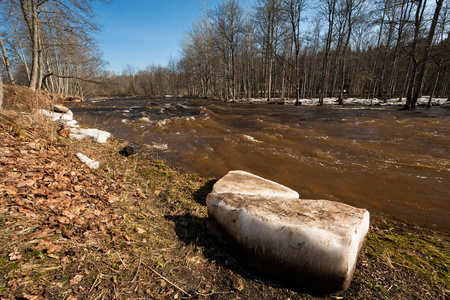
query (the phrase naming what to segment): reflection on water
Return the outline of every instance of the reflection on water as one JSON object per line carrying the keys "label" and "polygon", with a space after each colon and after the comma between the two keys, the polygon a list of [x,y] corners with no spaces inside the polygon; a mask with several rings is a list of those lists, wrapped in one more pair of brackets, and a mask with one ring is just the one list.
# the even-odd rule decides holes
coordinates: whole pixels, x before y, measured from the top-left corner
{"label": "reflection on water", "polygon": [[359,207],[368,208],[371,212],[388,214],[400,219],[425,225],[450,233],[450,110],[437,107],[409,112],[400,112],[394,108],[288,106],[260,104],[230,104],[217,101],[209,102],[198,100],[142,100],[115,100],[70,104],[76,119],[85,124],[109,131],[116,137],[127,140],[140,147],[140,153],[147,153],[166,160],[171,164],[207,176],[219,177],[234,169],[245,170],[283,184],[299,192],[302,199],[326,199],[339,201]]}

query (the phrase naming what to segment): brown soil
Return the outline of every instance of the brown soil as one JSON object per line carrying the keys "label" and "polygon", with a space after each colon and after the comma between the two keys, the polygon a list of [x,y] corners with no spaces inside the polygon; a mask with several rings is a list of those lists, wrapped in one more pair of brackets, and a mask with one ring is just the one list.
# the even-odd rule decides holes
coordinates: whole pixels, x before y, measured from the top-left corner
{"label": "brown soil", "polygon": [[[253,270],[235,250],[218,242],[217,238],[208,230],[205,198],[215,181],[170,169],[162,161],[145,159],[136,155],[125,158],[116,153],[125,145],[113,140],[105,146],[86,141],[77,141],[41,134],[34,128],[26,128],[35,138],[11,135],[10,126],[0,126],[0,299],[239,299],[315,299],[310,295]],[[353,281],[349,289],[327,299],[447,299],[449,294],[450,239],[448,235],[381,217],[375,216],[372,220],[366,246],[361,254]],[[101,163],[101,168],[93,171],[76,159],[75,152],[81,152]]]}

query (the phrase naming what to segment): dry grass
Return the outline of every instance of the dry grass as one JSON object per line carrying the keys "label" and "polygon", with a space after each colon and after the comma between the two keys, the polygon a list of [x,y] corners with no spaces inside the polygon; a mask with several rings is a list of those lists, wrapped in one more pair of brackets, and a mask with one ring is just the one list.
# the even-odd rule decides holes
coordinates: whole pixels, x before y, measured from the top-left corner
{"label": "dry grass", "polygon": [[34,93],[28,87],[18,86],[4,85],[3,89],[4,95],[3,109],[8,110],[13,110],[19,112],[32,112],[38,109],[50,109],[52,102],[48,96],[45,92],[41,91]]}

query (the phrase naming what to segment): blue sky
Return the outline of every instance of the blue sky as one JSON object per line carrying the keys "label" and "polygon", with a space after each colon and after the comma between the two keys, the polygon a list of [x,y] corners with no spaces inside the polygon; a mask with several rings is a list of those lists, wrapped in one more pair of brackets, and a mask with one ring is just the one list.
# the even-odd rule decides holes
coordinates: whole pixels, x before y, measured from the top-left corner
{"label": "blue sky", "polygon": [[180,42],[184,39],[184,34],[191,26],[195,19],[201,16],[204,3],[209,3],[209,8],[213,8],[222,0],[113,0],[112,4],[108,5],[98,3],[94,6],[97,16],[97,21],[103,29],[96,37],[104,58],[109,64],[105,69],[121,74],[123,69],[129,64],[139,69],[143,69],[151,64],[166,66],[171,57],[176,58],[180,56]]}

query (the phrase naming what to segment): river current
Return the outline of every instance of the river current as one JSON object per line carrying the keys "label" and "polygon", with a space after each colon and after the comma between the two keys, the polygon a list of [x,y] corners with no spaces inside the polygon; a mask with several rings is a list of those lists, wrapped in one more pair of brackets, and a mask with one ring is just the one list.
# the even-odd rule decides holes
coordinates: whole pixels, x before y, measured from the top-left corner
{"label": "river current", "polygon": [[117,138],[126,140],[138,148],[139,153],[166,160],[169,164],[204,176],[221,177],[231,170],[244,170],[283,184],[297,191],[302,199],[328,199],[366,208],[373,213],[382,214],[450,233],[450,108],[433,107],[428,110],[420,108],[410,112],[400,112],[397,107],[341,106],[303,106],[239,103],[182,99],[117,99],[68,104],[77,120],[84,125],[109,131]]}

